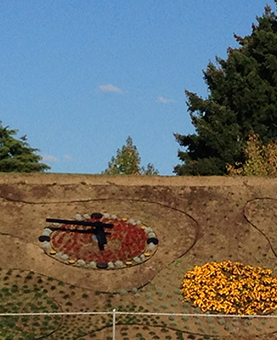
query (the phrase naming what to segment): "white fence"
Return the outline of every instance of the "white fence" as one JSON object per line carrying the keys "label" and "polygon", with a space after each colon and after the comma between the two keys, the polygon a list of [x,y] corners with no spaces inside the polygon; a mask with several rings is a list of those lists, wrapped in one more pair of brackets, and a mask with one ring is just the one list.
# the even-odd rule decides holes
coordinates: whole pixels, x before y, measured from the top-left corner
{"label": "white fence", "polygon": [[134,315],[157,316],[164,316],[173,317],[177,316],[186,317],[192,317],[203,318],[207,317],[212,318],[233,318],[258,319],[256,318],[263,319],[268,319],[277,318],[277,315],[239,315],[229,314],[231,315],[225,314],[199,314],[177,313],[166,313],[134,312],[122,312],[114,309],[110,312],[64,312],[42,313],[0,313],[0,317],[17,316],[56,316],[85,315],[112,315],[112,340],[116,340],[116,315]]}

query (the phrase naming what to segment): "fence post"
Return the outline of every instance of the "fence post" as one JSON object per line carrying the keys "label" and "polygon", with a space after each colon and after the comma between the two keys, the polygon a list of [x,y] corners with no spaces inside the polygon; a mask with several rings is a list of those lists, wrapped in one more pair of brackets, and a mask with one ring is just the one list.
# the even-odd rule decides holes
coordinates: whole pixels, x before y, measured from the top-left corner
{"label": "fence post", "polygon": [[115,327],[116,319],[116,309],[115,308],[111,311],[113,311],[113,335],[112,339],[115,340],[116,339],[116,335],[115,331],[116,331]]}

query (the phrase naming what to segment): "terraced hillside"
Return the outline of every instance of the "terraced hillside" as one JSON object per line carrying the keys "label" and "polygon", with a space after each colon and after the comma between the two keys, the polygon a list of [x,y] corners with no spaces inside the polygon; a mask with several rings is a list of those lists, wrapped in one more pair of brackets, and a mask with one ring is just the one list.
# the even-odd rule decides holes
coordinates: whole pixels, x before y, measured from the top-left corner
{"label": "terraced hillside", "polygon": [[[145,176],[127,177],[51,174],[24,175],[2,174],[0,178],[0,208],[1,213],[0,232],[1,245],[0,268],[0,285],[1,313],[53,313],[49,315],[17,315],[0,317],[0,339],[84,339],[112,340],[112,314],[90,314],[85,312],[111,312],[114,308],[119,312],[143,314],[117,314],[116,339],[239,339],[277,339],[277,319],[273,318],[277,312],[270,313],[269,317],[257,318],[233,318],[216,317],[215,313],[207,315],[189,302],[184,302],[180,290],[184,274],[196,266],[201,266],[207,262],[236,261],[253,266],[271,269],[277,278],[277,179],[207,177],[149,177]],[[91,262],[84,264],[81,258],[73,253],[64,254],[53,246],[53,239],[48,243],[39,241],[39,237],[49,225],[45,220],[50,217],[65,219],[81,218],[98,211],[118,223],[132,221],[132,226],[148,230],[147,237],[159,240],[154,250],[147,243],[142,254],[126,261],[111,263],[107,269],[98,269],[93,257],[97,249],[97,243],[88,241],[82,236],[86,251],[91,257]],[[71,241],[71,234],[67,231],[65,249]],[[200,314],[196,316],[175,315],[175,313]],[[60,312],[79,312],[71,315],[55,314]],[[112,243],[107,236],[106,252]],[[62,235],[56,242],[65,242]]]}

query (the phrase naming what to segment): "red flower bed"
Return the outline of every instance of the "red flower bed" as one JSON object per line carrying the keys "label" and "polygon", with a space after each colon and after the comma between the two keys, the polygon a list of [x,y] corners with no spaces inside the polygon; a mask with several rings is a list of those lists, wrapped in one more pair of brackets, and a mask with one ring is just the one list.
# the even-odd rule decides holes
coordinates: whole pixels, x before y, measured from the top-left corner
{"label": "red flower bed", "polygon": [[[145,251],[147,236],[144,230],[137,226],[119,219],[112,220],[107,218],[103,218],[100,220],[104,223],[113,223],[113,229],[105,229],[112,234],[107,235],[107,243],[105,246],[105,250],[100,251],[98,247],[98,243],[92,240],[93,233],[80,233],[71,231],[72,226],[66,225],[62,225],[62,228],[68,229],[66,231],[58,230],[52,232],[51,239],[52,247],[58,252],[65,254],[74,259],[81,259],[88,263],[89,262],[94,261],[115,262],[119,260],[124,262],[140,255]],[[74,226],[74,229],[84,230],[85,228],[81,226]],[[91,218],[87,221],[95,221],[95,219]]]}

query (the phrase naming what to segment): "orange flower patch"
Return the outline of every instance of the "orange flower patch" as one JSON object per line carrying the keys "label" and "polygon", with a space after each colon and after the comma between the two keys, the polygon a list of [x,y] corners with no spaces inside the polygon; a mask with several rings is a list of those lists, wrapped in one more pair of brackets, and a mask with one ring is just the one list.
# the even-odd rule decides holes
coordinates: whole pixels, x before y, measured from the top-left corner
{"label": "orange flower patch", "polygon": [[215,262],[207,263],[202,266],[197,266],[192,270],[187,272],[183,278],[181,292],[184,297],[184,301],[190,302],[193,306],[201,308],[202,312],[215,311],[220,313],[231,314],[249,315],[260,314],[267,314],[277,309],[277,278],[271,276],[272,270],[243,264],[239,262],[224,261],[219,263]]}

